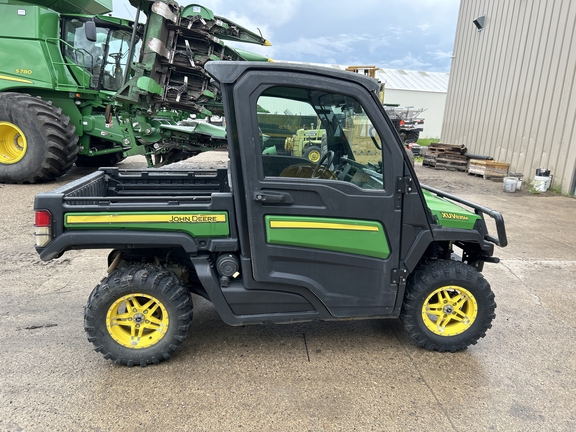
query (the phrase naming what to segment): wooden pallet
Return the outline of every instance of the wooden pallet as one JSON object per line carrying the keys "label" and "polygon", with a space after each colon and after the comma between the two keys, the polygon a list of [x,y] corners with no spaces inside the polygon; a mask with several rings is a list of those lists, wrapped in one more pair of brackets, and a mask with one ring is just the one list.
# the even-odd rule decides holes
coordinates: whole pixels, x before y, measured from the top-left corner
{"label": "wooden pallet", "polygon": [[469,163],[468,172],[469,174],[482,175],[485,179],[489,179],[493,180],[502,179],[508,175],[509,163],[504,162],[481,160],[477,160],[471,159]]}
{"label": "wooden pallet", "polygon": [[423,161],[423,165],[433,167],[437,169],[465,171],[467,170],[468,159],[465,155],[467,148],[463,145],[436,143],[429,146]]}
{"label": "wooden pallet", "polygon": [[437,156],[435,168],[438,169],[444,169],[455,170],[459,171],[466,172],[468,168],[468,158],[464,155],[455,154],[449,153],[442,153]]}
{"label": "wooden pallet", "polygon": [[434,143],[429,146],[428,151],[439,154],[442,153],[465,154],[467,149],[464,145],[448,144],[438,143]]}
{"label": "wooden pallet", "polygon": [[428,151],[424,156],[423,162],[423,166],[435,167],[436,165],[437,155]]}

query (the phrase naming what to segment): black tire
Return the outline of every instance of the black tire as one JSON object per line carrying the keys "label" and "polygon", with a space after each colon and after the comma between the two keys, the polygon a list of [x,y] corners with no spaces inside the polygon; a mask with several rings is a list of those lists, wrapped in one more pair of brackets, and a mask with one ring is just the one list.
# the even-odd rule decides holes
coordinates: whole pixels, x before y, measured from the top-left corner
{"label": "black tire", "polygon": [[401,319],[408,334],[421,346],[429,350],[454,352],[466,349],[469,345],[474,344],[485,335],[495,317],[496,304],[494,300],[494,295],[488,283],[480,273],[470,266],[461,262],[446,260],[436,260],[423,265],[410,275],[401,314]]}
{"label": "black tire", "polygon": [[405,135],[404,142],[409,143],[411,142],[415,143],[419,139],[419,135],[420,131],[418,130],[409,130]]}
{"label": "black tire", "polygon": [[312,162],[316,164],[320,161],[322,155],[321,148],[318,146],[309,146],[305,151],[303,156]]}
{"label": "black tire", "polygon": [[121,152],[107,154],[94,156],[78,155],[76,162],[76,165],[80,167],[111,167],[116,165],[125,159],[125,158],[122,152]]}
{"label": "black tire", "polygon": [[4,150],[4,156],[0,155],[0,182],[7,183],[37,183],[51,180],[63,174],[74,164],[79,148],[77,144],[78,138],[75,133],[75,126],[70,123],[70,118],[62,113],[62,109],[53,106],[51,102],[25,94],[9,92],[0,94],[0,133],[10,140],[4,140],[0,135],[0,153]]}
{"label": "black tire", "polygon": [[[177,277],[172,273],[151,265],[134,265],[130,267],[115,270],[94,289],[89,298],[85,311],[84,325],[89,342],[93,343],[95,351],[100,352],[105,358],[126,366],[156,364],[170,357],[186,337],[192,320],[192,301],[190,292],[182,286]],[[140,332],[136,342],[131,336],[131,331]]]}

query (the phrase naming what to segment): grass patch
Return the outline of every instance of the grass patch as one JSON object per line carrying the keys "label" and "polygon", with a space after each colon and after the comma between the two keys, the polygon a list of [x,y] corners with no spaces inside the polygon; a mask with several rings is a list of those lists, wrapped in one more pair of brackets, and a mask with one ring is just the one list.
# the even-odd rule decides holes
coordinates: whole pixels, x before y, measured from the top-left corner
{"label": "grass patch", "polygon": [[417,144],[428,147],[429,145],[440,142],[440,139],[438,138],[427,138],[425,139],[419,139],[417,140]]}

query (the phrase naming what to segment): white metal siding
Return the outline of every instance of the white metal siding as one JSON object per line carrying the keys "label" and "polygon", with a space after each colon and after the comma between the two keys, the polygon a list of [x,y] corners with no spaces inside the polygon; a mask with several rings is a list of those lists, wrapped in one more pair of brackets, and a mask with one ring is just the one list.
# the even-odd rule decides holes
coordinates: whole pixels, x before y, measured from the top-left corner
{"label": "white metal siding", "polygon": [[[576,164],[576,145],[570,145],[576,137],[576,39],[576,0],[461,0],[460,10],[441,138],[442,142],[466,145],[471,153],[488,155],[511,164],[511,170],[524,173],[527,178],[533,178],[536,168],[549,168],[554,176],[554,181],[566,193],[573,187]],[[486,17],[483,31],[478,31],[472,21],[482,15]]]}

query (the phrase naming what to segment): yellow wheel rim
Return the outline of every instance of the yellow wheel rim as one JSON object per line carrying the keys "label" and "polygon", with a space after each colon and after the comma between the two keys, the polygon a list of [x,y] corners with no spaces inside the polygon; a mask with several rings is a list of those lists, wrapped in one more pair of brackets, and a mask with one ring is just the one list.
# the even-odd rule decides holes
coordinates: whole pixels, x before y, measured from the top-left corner
{"label": "yellow wheel rim", "polygon": [[308,158],[311,162],[316,163],[320,160],[321,156],[321,155],[320,151],[314,150],[313,150],[308,154]]}
{"label": "yellow wheel rim", "polygon": [[422,315],[423,321],[427,328],[435,334],[442,336],[455,336],[464,332],[469,329],[476,319],[478,312],[478,306],[475,297],[467,290],[458,286],[446,286],[437,289],[427,297],[422,307]]}
{"label": "yellow wheel rim", "polygon": [[139,293],[135,293],[121,297],[112,304],[108,311],[106,318],[106,323],[108,331],[111,336],[116,342],[125,347],[133,349],[138,349],[147,348],[159,342],[167,332],[169,324],[169,316],[163,304],[151,295]]}
{"label": "yellow wheel rim", "polygon": [[22,130],[12,123],[8,122],[0,122],[0,163],[5,164],[14,164],[20,161],[25,156],[27,148],[27,140]]}

